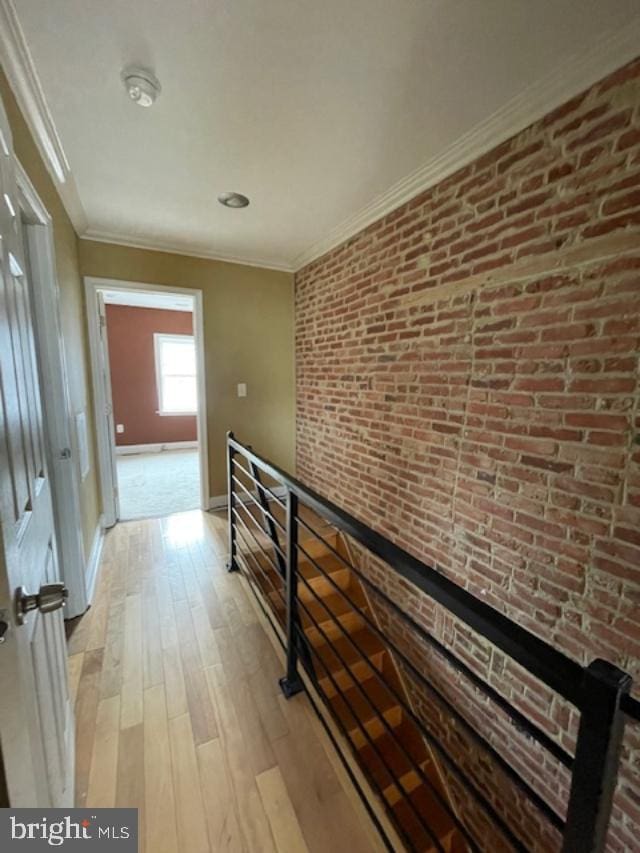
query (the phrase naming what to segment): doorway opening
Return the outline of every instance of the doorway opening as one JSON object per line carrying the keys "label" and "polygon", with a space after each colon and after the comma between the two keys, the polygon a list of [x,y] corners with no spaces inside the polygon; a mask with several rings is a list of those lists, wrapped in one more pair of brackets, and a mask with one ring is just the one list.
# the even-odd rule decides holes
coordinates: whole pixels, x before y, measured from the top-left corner
{"label": "doorway opening", "polygon": [[86,282],[96,393],[96,416],[99,435],[102,489],[111,510],[105,512],[107,527],[116,522],[167,515],[199,508],[208,508],[203,362],[199,292],[170,290],[165,288],[87,278]]}

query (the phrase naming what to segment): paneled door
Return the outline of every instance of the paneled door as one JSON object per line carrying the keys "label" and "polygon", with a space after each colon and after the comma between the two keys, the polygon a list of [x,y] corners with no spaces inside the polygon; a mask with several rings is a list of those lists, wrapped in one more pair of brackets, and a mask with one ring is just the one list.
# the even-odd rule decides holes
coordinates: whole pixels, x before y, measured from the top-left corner
{"label": "paneled door", "polygon": [[69,698],[62,605],[66,592],[59,578],[49,475],[45,463],[42,410],[29,293],[16,187],[11,135],[4,109],[0,101],[0,636],[0,748],[11,806],[72,806],[73,796],[73,716]]}

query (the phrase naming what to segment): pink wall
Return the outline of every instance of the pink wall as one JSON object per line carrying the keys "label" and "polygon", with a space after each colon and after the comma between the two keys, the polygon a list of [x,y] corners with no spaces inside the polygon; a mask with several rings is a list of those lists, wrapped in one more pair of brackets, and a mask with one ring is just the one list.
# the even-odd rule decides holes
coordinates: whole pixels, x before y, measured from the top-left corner
{"label": "pink wall", "polygon": [[106,305],[112,391],[115,423],[124,425],[126,431],[122,434],[116,433],[116,444],[120,446],[197,440],[196,416],[161,416],[156,413],[159,407],[155,376],[154,333],[193,334],[192,313],[186,312],[114,305]]}

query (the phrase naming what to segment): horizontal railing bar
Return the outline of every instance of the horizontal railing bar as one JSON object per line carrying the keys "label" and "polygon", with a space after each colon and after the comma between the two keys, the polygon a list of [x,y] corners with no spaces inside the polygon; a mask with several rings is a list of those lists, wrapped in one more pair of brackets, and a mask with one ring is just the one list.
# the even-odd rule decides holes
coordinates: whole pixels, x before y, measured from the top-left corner
{"label": "horizontal railing bar", "polygon": [[[357,750],[349,735],[348,729],[333,707],[325,690],[321,687],[317,675],[311,671],[309,675],[313,684],[320,694],[334,721],[339,728],[342,735],[349,745],[353,753]],[[385,804],[384,789],[377,781],[372,774],[363,768],[366,776],[383,803]],[[411,838],[400,822],[396,820],[394,815],[393,822],[412,850],[415,850]],[[343,696],[325,662],[319,659],[327,675],[338,695]],[[395,778],[386,765],[382,758],[381,761],[391,778]],[[398,786],[401,794],[407,796],[404,788]],[[302,633],[299,625],[297,630]],[[351,715],[355,717],[350,709]],[[348,703],[344,700],[348,708]]]}
{"label": "horizontal railing bar", "polygon": [[[298,604],[302,606],[313,626],[323,637],[327,645],[345,668],[357,689],[364,697],[369,706],[382,723],[383,727],[392,738],[423,782],[428,786],[456,826],[466,836],[466,831],[449,805],[440,794],[419,764],[409,753],[394,733],[394,728],[389,724],[384,715],[364,689],[356,677],[351,674],[350,669],[325,632],[320,625],[311,615],[303,601],[299,599]],[[387,682],[383,675],[375,666],[325,603],[310,586],[305,578],[301,576],[302,580],[315,598],[325,609],[334,623],[357,652],[378,681],[400,705],[404,712],[412,714],[408,705]],[[432,737],[425,728],[423,733],[426,738]],[[341,691],[340,695],[344,702],[349,704]],[[314,648],[314,653],[319,656],[318,652]],[[468,842],[473,844],[473,838]]]}
{"label": "horizontal railing bar", "polygon": [[[343,754],[343,751],[326,720],[324,716],[320,711],[311,691],[305,690],[308,699],[316,716],[322,725],[328,737],[352,783],[356,789],[369,816],[375,824],[376,828],[381,835],[388,853],[394,853],[394,848],[374,809],[373,809],[354,772],[346,758]],[[315,679],[311,679],[316,690],[320,693]],[[344,733],[344,729],[340,729],[343,736],[348,741]],[[332,719],[336,722],[335,718],[332,713]],[[410,840],[407,836],[405,840]]]}
{"label": "horizontal railing bar", "polygon": [[[250,527],[249,528],[242,516],[238,514],[238,510],[234,507],[232,511],[237,519],[247,532],[251,534],[251,537],[258,547],[263,556],[269,563],[279,578],[281,576],[272,559],[266,552],[260,543],[259,543]],[[243,541],[248,548],[252,548],[243,536]],[[256,555],[253,549],[248,552],[254,556]]]}
{"label": "horizontal railing bar", "polygon": [[[321,721],[331,740],[347,772],[359,793],[368,812],[373,819],[376,826],[382,835],[388,850],[392,851],[393,849],[376,815],[348,763],[345,759],[339,746],[325,720],[318,712],[316,705],[308,691],[307,695],[315,712]],[[286,643],[276,626],[284,627],[277,622],[276,613],[272,606],[267,607],[263,592],[257,583],[253,572],[249,572],[246,576],[249,587],[262,612],[269,623],[282,649],[286,652]],[[338,718],[333,718],[341,730],[343,736],[350,743],[346,729]],[[246,553],[240,551],[238,555],[244,561],[247,555],[254,557],[252,551]],[[371,780],[378,794],[383,798],[383,789]],[[400,827],[401,833],[407,842],[411,843],[410,836]],[[312,671],[310,675],[313,682],[317,686],[315,676]],[[242,532],[237,530],[246,545]],[[326,705],[328,703],[325,696]]]}
{"label": "horizontal railing bar", "polygon": [[583,667],[488,604],[479,600],[432,567],[422,562],[333,503],[307,487],[277,466],[248,449],[229,435],[228,444],[257,465],[274,479],[282,482],[309,507],[330,523],[349,535],[386,563],[391,569],[442,605],[458,618],[516,661],[537,678],[580,709],[583,702]]}
{"label": "horizontal railing bar", "polygon": [[269,497],[284,510],[286,510],[286,501],[278,496],[270,488],[254,478],[250,471],[241,464],[237,462],[234,457],[233,463],[240,469],[255,483],[258,488],[268,493]]}
{"label": "horizontal railing bar", "polygon": [[[363,725],[357,717],[352,707],[346,698],[332,679],[332,682],[337,692],[339,692],[341,697],[347,706],[351,715],[358,726],[361,727],[366,738],[368,738],[372,747],[384,765],[386,770],[392,778],[395,778],[391,770],[379,752],[368,734],[364,729]],[[261,574],[267,579],[272,589],[278,593],[284,605],[286,606],[286,600],[282,592],[282,591],[276,589],[271,580],[266,575],[262,567],[255,557],[254,553],[251,551],[245,552],[250,555],[260,570]],[[298,600],[298,604],[302,606],[311,622],[315,624],[313,619],[302,602]],[[238,528],[238,532],[246,547],[249,547],[247,542],[244,537],[240,528]],[[377,715],[380,714],[379,709],[369,700],[370,704]],[[241,517],[239,521],[250,534],[251,532],[246,526],[246,525]],[[272,606],[272,611],[277,619],[277,610]],[[346,670],[346,665],[341,657],[337,655],[345,667]],[[357,683],[354,677],[349,672],[349,675],[355,683]],[[246,553],[239,551],[240,556],[244,557]],[[306,638],[302,631],[302,638],[306,643]],[[420,768],[416,766],[414,762],[412,762],[418,771],[420,773]],[[420,816],[416,812],[416,816],[420,821]],[[331,676],[327,669],[328,676],[331,677]],[[434,793],[439,796],[435,790],[434,788]],[[410,757],[408,761],[413,761]],[[427,832],[430,832],[426,826]],[[320,630],[319,626],[315,626]],[[441,853],[445,853],[444,849]],[[427,779],[427,784],[430,784]],[[322,660],[321,663],[325,664]],[[401,744],[398,745],[402,748]],[[415,812],[415,807],[413,807]]]}
{"label": "horizontal railing bar", "polygon": [[[383,757],[378,750],[366,729],[355,713],[351,705],[333,679],[326,665],[325,669],[335,688],[342,698],[357,726],[361,728],[365,737],[383,765],[391,778],[395,780],[395,776]],[[440,846],[438,840],[432,833],[428,825],[424,825],[423,821],[415,806],[411,801],[409,797],[400,784],[398,779],[397,786],[407,801],[410,807],[414,812],[416,817],[423,827],[434,841],[441,853],[445,853],[444,849]],[[272,589],[278,593],[284,605],[286,606],[286,600],[281,590],[277,590],[272,582],[267,576],[252,550],[248,550],[246,553],[253,558],[261,573],[269,583]],[[232,507],[233,512],[244,529],[256,540],[252,532],[247,526],[243,518],[239,516],[235,507]],[[336,651],[336,654],[345,668],[349,672],[349,676],[357,685],[357,682],[348,669],[344,661]],[[243,534],[241,529],[237,527],[237,531],[246,547],[249,548],[249,545]],[[306,608],[302,602],[298,600],[298,604],[302,606],[311,622],[315,625],[316,624]],[[378,717],[380,715],[380,711],[369,698],[369,703]],[[407,754],[407,757],[419,773],[423,772]],[[426,777],[425,778],[426,783],[432,787],[435,795],[439,798],[439,794]],[[306,637],[301,630],[301,639],[306,643]],[[271,608],[277,620],[277,610],[272,606]],[[239,555],[245,558],[245,552],[240,551]],[[394,739],[402,750],[402,746],[395,737]],[[317,629],[321,631],[323,630],[316,625]],[[382,719],[383,724],[386,724],[386,720]],[[320,660],[324,667],[324,661]],[[368,698],[365,692],[365,698]]]}
{"label": "horizontal railing bar", "polygon": [[327,541],[301,518],[297,521],[319,539],[348,570],[353,572],[365,585],[377,595],[406,623],[427,643],[433,647],[452,667],[459,671],[478,689],[483,692],[492,702],[498,706],[513,723],[516,728],[535,740],[566,767],[571,769],[573,765],[573,757],[520,711],[515,708],[492,686],[480,678],[467,664],[462,661],[404,611],[383,591],[372,582],[366,575],[343,556]]}
{"label": "horizontal railing bar", "polygon": [[[246,577],[246,580],[254,597],[259,605],[263,613],[267,619],[281,647],[286,651],[286,644],[280,634],[281,626],[279,631],[276,627],[276,623],[274,623],[272,616],[268,611],[263,600],[263,596],[258,594],[255,587],[258,586],[250,571],[248,572],[241,571],[241,574]],[[244,554],[239,555],[244,559]]]}
{"label": "horizontal railing bar", "polygon": [[[444,849],[439,845],[438,840],[432,832],[429,826],[425,824],[423,819],[410,799],[410,795],[404,788],[400,780],[396,778],[383,756],[378,749],[363,723],[359,719],[352,706],[338,685],[324,661],[318,656],[316,651],[310,647],[322,665],[335,690],[347,707],[350,715],[379,759],[403,798],[407,800],[416,817],[436,844],[441,853],[445,853]],[[365,693],[365,696],[377,717],[381,719],[396,743],[414,768],[432,790],[436,797],[440,800],[442,799],[418,763],[412,759],[398,740],[375,704]],[[247,556],[251,557],[262,574],[266,579],[274,591],[278,593],[284,604],[285,599],[281,591],[276,589],[251,550],[244,552],[239,550],[239,556],[245,560]],[[359,684],[340,655],[336,652],[337,656],[343,665],[350,679],[355,685]],[[269,616],[256,590],[252,590],[254,595],[259,602],[272,627],[275,628],[273,620]],[[239,527],[238,533],[245,547],[249,548],[248,543]],[[302,605],[310,621],[321,631],[305,607]],[[277,621],[277,610],[271,605],[270,609]],[[474,850],[478,849],[475,845],[472,838],[468,838],[470,844]],[[457,828],[467,837],[466,831],[461,824]],[[305,643],[306,639],[303,631],[299,628],[301,638]],[[378,791],[384,799],[383,789],[376,784]],[[240,517],[240,522],[247,531],[251,532]],[[447,804],[442,800],[443,807],[449,812]],[[284,649],[285,645],[279,636],[280,643]],[[452,820],[457,823],[455,816],[451,813]],[[255,578],[255,571],[251,572]],[[330,705],[328,698],[326,703]],[[347,734],[347,739],[351,742]]]}
{"label": "horizontal railing bar", "polygon": [[[327,673],[331,679],[337,692],[341,697],[358,727],[362,728],[364,735],[369,740],[370,744],[384,765],[391,778],[395,779],[394,775],[382,756],[379,753],[373,742],[355,713],[352,707],[340,689],[331,677],[332,676],[325,665]],[[272,582],[267,576],[259,562],[256,560],[253,552],[250,549],[247,553],[256,563],[261,573],[266,579],[274,591],[278,593],[284,605],[286,606],[286,600],[281,590],[277,590]],[[306,613],[308,617],[318,630],[323,631],[315,622],[307,609],[301,601],[299,601]],[[345,668],[354,684],[357,684],[355,677],[351,674],[342,658],[336,653],[336,654]],[[380,711],[370,699],[364,694],[376,715],[380,717]],[[422,772],[418,765],[407,755],[407,757],[419,774]],[[247,541],[244,537],[240,528],[238,528],[238,532],[245,546],[249,547]],[[248,532],[251,533],[241,517],[239,521]],[[402,745],[399,743],[392,733],[391,729],[389,729],[391,735],[401,748],[403,749]],[[277,610],[272,606],[272,611],[277,619]],[[245,552],[239,551],[240,556],[245,557]],[[425,776],[425,782],[432,787],[433,787]],[[302,638],[305,642],[307,640],[302,631]],[[439,797],[438,792],[433,788],[434,794]],[[383,723],[386,724],[386,722],[383,718]],[[406,792],[402,792],[406,797]],[[417,813],[418,821],[420,817]],[[324,667],[324,661],[321,661]],[[443,802],[445,809],[447,807]],[[358,651],[362,654],[361,650]],[[398,787],[400,786],[398,781]]]}
{"label": "horizontal railing bar", "polygon": [[[267,575],[252,551],[240,552],[243,557],[250,556],[260,570],[261,574],[269,584],[272,590],[284,601],[284,596],[282,590],[279,590]],[[242,532],[242,528],[238,528],[237,531],[244,544],[248,547],[249,546]],[[257,579],[255,571],[254,574]]]}
{"label": "horizontal railing bar", "polygon": [[245,502],[239,501],[232,506],[233,511],[237,513],[237,509],[241,509],[248,522],[250,522],[252,528],[268,538],[263,547],[256,538],[256,543],[264,554],[264,548],[273,549],[277,557],[280,550],[280,557],[284,554],[279,545],[274,545],[273,541],[260,522],[260,519],[255,517]]}
{"label": "horizontal railing bar", "polygon": [[[410,793],[406,791],[394,773],[367,730],[365,724],[361,721],[335,680],[328,666],[313,646],[309,644],[312,653],[320,663],[335,690],[347,707],[350,715],[379,760],[393,782],[413,812],[418,821],[434,841],[441,853],[445,853],[438,840],[429,826],[425,822],[410,797]],[[347,675],[357,688],[360,684],[347,665],[338,653],[334,652],[344,667]],[[360,686],[360,690],[371,705],[383,724],[388,726],[386,721]],[[383,790],[373,778],[371,780],[375,785],[384,802],[385,801]],[[325,691],[322,691],[327,705],[333,713],[333,709]],[[303,629],[298,624],[297,629],[302,639],[306,641]],[[421,769],[411,757],[407,756],[414,768],[420,771]],[[392,738],[402,749],[402,746],[396,737],[391,733]],[[353,742],[347,733],[346,737],[355,749]],[[298,603],[306,610],[302,601],[298,599]],[[318,682],[318,689],[322,689]]]}
{"label": "horizontal railing bar", "polygon": [[[273,517],[270,512],[262,507],[257,499],[240,481],[233,473],[230,478],[233,480],[246,492],[252,503],[256,505],[262,514],[266,516],[276,523],[285,534],[286,532],[283,526],[277,521]],[[247,501],[239,501],[243,506],[247,506]],[[267,532],[262,527],[263,532]],[[270,536],[269,539],[273,542]]]}
{"label": "horizontal railing bar", "polygon": [[[305,550],[301,545],[297,547],[325,578],[376,635],[382,640],[410,671],[413,676],[429,691],[460,724],[470,736],[498,765],[514,784],[542,813],[557,828],[562,830],[564,826],[563,820],[549,805],[466,719],[455,707],[417,668],[413,663],[361,608],[359,608],[331,577]],[[416,716],[415,723],[425,736],[430,736],[420,718]]]}
{"label": "horizontal railing bar", "polygon": [[[258,508],[261,513],[271,519],[280,529],[282,533],[286,535],[286,529],[269,511],[262,507],[258,500],[235,475],[232,475],[232,480],[236,482],[236,484],[240,486],[250,499],[253,504]],[[246,503],[244,500],[242,503]]]}
{"label": "horizontal railing bar", "polygon": [[623,695],[621,698],[621,702],[620,706],[622,711],[635,722],[640,722],[640,701],[629,695]]}
{"label": "horizontal railing bar", "polygon": [[[330,728],[320,713],[312,696],[306,691],[313,709],[321,722],[340,758],[342,764],[359,794],[368,813],[382,837],[386,847],[392,853],[393,848],[383,827],[365,795],[352,769],[346,760]],[[267,607],[263,592],[256,583],[252,572],[248,572],[246,576],[249,587],[264,616],[267,620],[282,649],[286,652],[286,644],[277,627],[277,618],[274,623],[275,612],[272,607]],[[253,552],[249,550],[246,554],[240,551],[238,555],[245,562],[247,554],[253,557]],[[242,532],[237,530],[246,546],[247,544]],[[410,843],[410,837],[402,830],[405,839]],[[342,730],[343,737],[348,740],[343,727]],[[378,787],[378,792],[382,797],[382,790]],[[314,684],[315,678],[312,672],[311,676]],[[335,720],[339,725],[341,721]]]}
{"label": "horizontal railing bar", "polygon": [[[450,769],[483,807],[497,826],[513,844],[515,837],[491,805],[464,774],[442,745],[426,727],[396,690],[386,680],[342,624],[312,588],[302,574],[299,579],[303,581],[312,594],[327,612],[331,620],[341,632],[345,638],[360,656],[367,667],[378,681],[400,705],[404,711],[419,729],[424,737],[438,753]],[[321,627],[310,614],[303,601],[299,599],[299,605],[303,607],[313,625],[325,640],[325,642],[347,671],[349,667]],[[396,741],[411,763],[416,764],[395,737],[386,719],[382,715],[381,720],[384,727]],[[359,683],[355,682],[357,688],[365,697],[368,703],[378,715],[380,711]],[[450,810],[426,776],[424,779],[448,813]],[[458,818],[451,813],[452,820],[457,824]],[[416,767],[422,779],[424,772]]]}
{"label": "horizontal railing bar", "polygon": [[[287,605],[285,594],[285,588],[283,583],[281,588],[277,587],[261,565],[254,552],[250,549],[248,552],[259,568],[261,574],[267,581],[271,589],[276,592],[283,604],[285,613]],[[234,507],[233,511],[236,515],[238,520],[251,535],[254,540],[275,572],[275,567],[273,562],[265,552],[257,541],[252,531],[247,526],[243,519],[238,514]],[[240,533],[243,543],[249,548],[251,548],[242,534],[240,528],[237,528],[237,532]],[[285,627],[286,621],[283,616],[282,626]],[[281,575],[276,573],[278,578],[282,581]],[[275,605],[272,609],[276,612]]]}

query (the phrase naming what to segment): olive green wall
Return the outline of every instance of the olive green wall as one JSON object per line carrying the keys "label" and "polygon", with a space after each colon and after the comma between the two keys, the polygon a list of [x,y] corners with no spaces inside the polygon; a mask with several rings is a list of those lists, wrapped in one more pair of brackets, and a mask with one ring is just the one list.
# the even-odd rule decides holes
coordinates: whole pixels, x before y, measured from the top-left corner
{"label": "olive green wall", "polygon": [[[78,247],[82,275],[202,290],[203,308],[210,480],[210,495],[219,496],[226,492],[225,433],[230,428],[242,442],[251,443],[255,450],[290,471],[294,468],[295,408],[293,275],[283,272],[174,254],[79,240]],[[248,397],[237,398],[238,382],[247,382]]]}
{"label": "olive green wall", "polygon": [[[88,557],[99,519],[100,511],[94,436],[94,423],[88,364],[88,347],[82,283],[78,261],[76,234],[11,91],[4,74],[0,69],[0,93],[12,132],[14,151],[52,219],[58,284],[61,326],[68,373],[71,414],[86,410],[90,442],[90,470],[80,488],[82,526],[85,554]],[[72,427],[72,436],[75,443],[75,431]]]}

